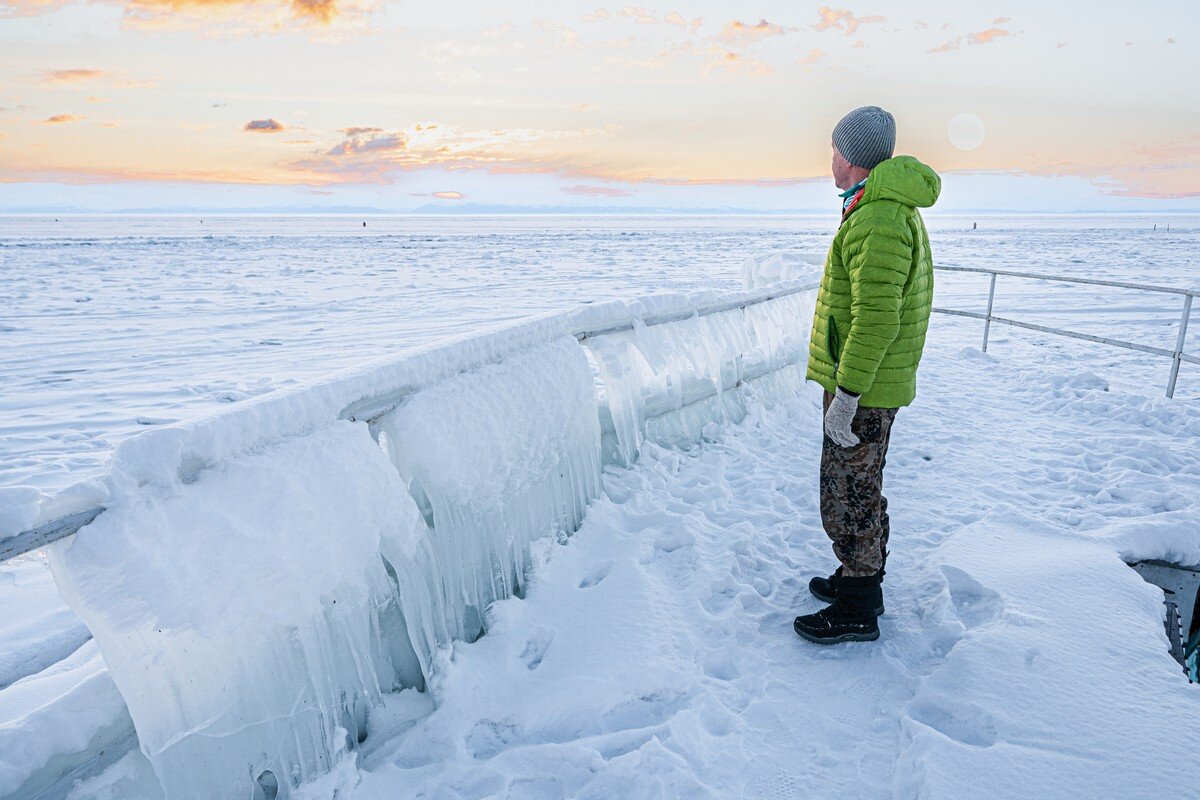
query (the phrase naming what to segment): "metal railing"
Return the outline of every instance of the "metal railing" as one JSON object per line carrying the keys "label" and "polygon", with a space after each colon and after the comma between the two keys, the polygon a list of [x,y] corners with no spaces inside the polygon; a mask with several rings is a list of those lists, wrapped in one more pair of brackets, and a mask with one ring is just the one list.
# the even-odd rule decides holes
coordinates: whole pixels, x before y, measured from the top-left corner
{"label": "metal railing", "polygon": [[[933,307],[933,312],[985,320],[982,349],[986,353],[992,322],[1170,357],[1172,364],[1166,395],[1172,398],[1181,362],[1200,364],[1200,357],[1184,353],[1184,346],[1193,298],[1200,295],[1200,291],[1094,279],[1077,278],[981,268],[943,265],[934,268],[940,271],[980,273],[991,275],[986,313]],[[1180,295],[1184,297],[1176,347],[1171,350],[998,317],[992,314],[997,276],[1002,276],[1114,287]],[[0,541],[0,563],[73,535],[103,512],[103,507],[96,507],[60,518]],[[770,301],[812,288],[807,285],[780,289],[766,289],[747,294],[733,301],[724,301],[687,311],[646,317],[639,323],[648,327],[682,320],[694,316],[705,316]],[[371,424],[395,408],[409,395],[421,387],[406,387],[383,397],[377,397],[360,401],[342,411],[341,418]],[[584,329],[572,332],[579,340],[632,329],[636,323],[627,322],[610,327],[593,330]],[[750,379],[761,376],[756,374],[743,377]]]}
{"label": "metal railing", "polygon": [[[1015,327],[1110,345],[1170,358],[1172,362],[1166,390],[1166,398],[1173,398],[1181,362],[1200,364],[1200,356],[1185,353],[1185,341],[1194,297],[1200,296],[1200,290],[1158,286],[1096,279],[1060,276],[972,267],[942,265],[934,268],[939,271],[989,274],[990,278],[986,313],[934,307],[933,312],[984,320],[982,351],[987,352],[991,323],[995,322]],[[1002,276],[1067,283],[1105,286],[1183,296],[1176,344],[1173,350],[1020,321],[993,315],[995,292],[997,277]]]}
{"label": "metal railing", "polygon": [[[815,285],[797,285],[780,288],[773,287],[742,293],[736,300],[716,302],[687,310],[646,316],[637,322],[629,321],[598,329],[582,328],[570,332],[580,341],[600,336],[634,329],[638,324],[649,327],[745,308],[814,289]],[[0,540],[0,563],[41,548],[73,535],[100,515],[105,509],[99,506],[58,518],[37,527]],[[339,413],[340,419],[376,425],[381,417],[394,410],[407,398],[423,387],[417,386],[406,386],[389,392],[385,395],[366,398],[348,406]],[[773,369],[764,368],[757,370],[749,370],[740,377],[739,383],[761,377]],[[711,391],[701,396],[687,396],[684,406],[716,395],[715,385]],[[734,386],[723,386],[724,391]]]}

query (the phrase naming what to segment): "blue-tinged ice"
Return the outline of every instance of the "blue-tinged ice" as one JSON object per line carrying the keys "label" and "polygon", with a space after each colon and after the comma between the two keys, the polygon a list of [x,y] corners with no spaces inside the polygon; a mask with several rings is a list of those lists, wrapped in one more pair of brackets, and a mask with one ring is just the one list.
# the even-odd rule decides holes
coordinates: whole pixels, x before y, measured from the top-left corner
{"label": "blue-tinged ice", "polygon": [[425,536],[406,552],[385,539],[383,555],[395,570],[409,632],[425,674],[438,647],[454,639],[474,640],[484,629],[484,611],[492,601],[518,593],[525,579],[531,541],[576,530],[588,504],[600,491],[600,428],[592,372],[583,351],[573,337],[565,337],[492,365],[461,374],[423,389],[379,420],[380,442],[428,523]]}

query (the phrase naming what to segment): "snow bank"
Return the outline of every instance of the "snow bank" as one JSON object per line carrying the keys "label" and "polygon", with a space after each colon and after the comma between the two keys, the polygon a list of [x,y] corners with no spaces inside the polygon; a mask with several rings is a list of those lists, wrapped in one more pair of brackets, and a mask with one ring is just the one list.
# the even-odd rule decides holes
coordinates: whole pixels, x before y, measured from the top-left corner
{"label": "snow bank", "polygon": [[252,399],[219,416],[151,430],[121,444],[99,489],[107,509],[95,522],[51,550],[51,566],[63,597],[93,633],[137,729],[140,744],[168,798],[235,797],[278,789],[280,796],[331,767],[366,736],[368,715],[389,691],[436,684],[440,654],[452,639],[474,639],[485,629],[489,603],[521,591],[532,541],[575,531],[600,488],[603,426],[614,460],[631,463],[643,441],[694,442],[711,424],[745,415],[743,395],[750,385],[791,392],[799,383],[814,298],[809,284],[731,294],[659,295],[628,303],[605,303],[533,319],[371,364],[316,384]]}

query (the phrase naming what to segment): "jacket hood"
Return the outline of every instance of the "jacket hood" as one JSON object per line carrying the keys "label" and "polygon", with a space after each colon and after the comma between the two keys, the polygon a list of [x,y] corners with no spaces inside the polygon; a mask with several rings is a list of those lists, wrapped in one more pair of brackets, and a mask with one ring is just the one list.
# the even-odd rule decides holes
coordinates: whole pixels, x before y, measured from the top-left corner
{"label": "jacket hood", "polygon": [[930,167],[911,156],[897,156],[880,163],[870,172],[862,199],[860,204],[879,199],[893,200],[911,207],[927,208],[935,203],[940,193],[941,181],[937,173]]}

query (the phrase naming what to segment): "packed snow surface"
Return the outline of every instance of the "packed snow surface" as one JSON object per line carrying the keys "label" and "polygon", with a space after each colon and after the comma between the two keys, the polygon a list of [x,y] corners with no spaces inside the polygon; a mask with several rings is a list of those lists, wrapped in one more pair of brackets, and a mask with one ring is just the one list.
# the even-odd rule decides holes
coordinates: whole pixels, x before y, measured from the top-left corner
{"label": "packed snow surface", "polygon": [[[737,378],[798,348],[772,319],[693,328],[686,338],[652,327],[606,336],[553,360],[565,326],[614,323],[687,307],[669,296],[626,307],[599,303],[566,323],[549,316],[463,344],[428,346],[389,370],[392,355],[306,388],[235,401],[228,416],[172,428],[152,413],[122,422],[140,368],[154,404],[166,397],[179,360],[204,374],[326,375],[342,353],[382,355],[401,325],[460,335],[482,318],[539,310],[577,290],[628,298],[633,284],[734,288],[735,253],[787,238],[827,244],[828,222],[810,232],[739,220],[682,225],[603,221],[588,229],[467,230],[468,240],[415,243],[411,233],[370,243],[413,250],[416,265],[432,251],[533,242],[611,262],[523,292],[521,268],[501,280],[448,287],[434,317],[394,313],[421,293],[397,292],[378,316],[355,313],[321,358],[257,358],[254,347],[204,355],[186,333],[160,323],[191,308],[186,301],[147,313],[139,341],[174,356],[139,364],[113,351],[114,372],[60,373],[5,398],[3,445],[13,456],[2,521],[11,528],[104,497],[115,504],[93,527],[145,561],[109,568],[161,591],[142,600],[101,578],[102,551],[64,582],[98,640],[56,601],[37,556],[0,566],[0,603],[22,611],[0,619],[0,796],[152,799],[188,781],[187,739],[131,742],[131,714],[165,730],[193,713],[193,729],[237,740],[271,726],[287,685],[313,714],[295,715],[308,738],[264,747],[262,764],[309,752],[297,797],[802,797],[836,792],[849,797],[1162,797],[1199,782],[1200,697],[1166,653],[1160,593],[1121,562],[1141,557],[1200,564],[1200,415],[1185,364],[1177,401],[1162,399],[1166,361],[993,326],[991,353],[978,352],[979,323],[934,317],[917,402],[898,417],[887,474],[894,535],[881,642],[823,650],[795,639],[790,618],[817,608],[804,584],[834,566],[816,511],[819,399],[786,367],[740,387]],[[1090,276],[1189,285],[1196,231],[1176,222],[1171,240],[1130,219],[1104,228],[1076,222],[933,234],[949,253],[993,266],[1054,272],[1073,262]],[[479,495],[501,498],[520,488],[549,533],[578,523],[580,497],[592,500],[575,535],[528,540],[526,549],[479,548],[468,562],[493,566],[495,597],[521,583],[523,597],[495,601],[480,621],[488,634],[473,642],[433,633],[427,618],[404,619],[403,596],[415,577],[442,576],[420,594],[429,609],[470,606],[427,524],[463,509],[478,533]],[[1018,318],[1171,346],[1174,300],[1142,296],[1123,306],[1104,289],[1014,285],[1000,309]],[[451,424],[423,429],[397,385],[456,386],[427,396],[425,418],[469,419],[471,391],[492,391],[519,436],[539,442],[534,458],[493,475],[486,456],[443,472],[430,448],[505,445]],[[34,311],[2,333],[30,358],[5,365],[23,377],[72,351],[45,331],[35,305],[50,295],[25,287],[77,242],[40,233],[0,253],[6,264],[24,246],[16,297]],[[571,464],[598,432],[565,411],[595,377],[603,482],[522,486],[525,469],[552,476],[551,437],[525,426],[519,411],[559,412]],[[184,690],[127,677],[152,652],[180,655],[208,624],[236,632],[186,668],[201,684]],[[342,295],[295,309],[289,325],[336,320],[361,267],[324,275],[247,274],[244,286],[297,279],[320,293],[344,280]],[[132,426],[153,431],[120,447],[107,479],[49,500],[44,492],[63,485],[54,463],[83,467]],[[99,242],[100,263],[127,248],[174,248],[167,285],[206,242],[173,228],[154,236]],[[243,256],[304,258],[309,239],[295,233],[270,242],[251,228],[230,235],[228,270]],[[558,363],[564,386],[525,405],[509,394],[525,358]],[[336,412],[358,401],[399,403],[375,425],[381,441],[404,432],[413,446],[387,451]],[[938,305],[979,308],[986,287],[939,278]],[[289,531],[314,542],[323,528],[345,532],[345,551],[286,552]],[[229,669],[260,705],[210,705]],[[812,259],[789,257],[758,267],[764,277],[790,277]],[[101,273],[113,287],[138,275],[119,254]],[[749,332],[763,345],[745,364],[726,366]],[[229,307],[232,335],[253,329],[258,314]],[[194,587],[237,578],[240,590],[214,598]],[[85,314],[54,330],[100,336]],[[662,269],[626,263],[631,251],[661,254]],[[170,586],[175,546],[196,554]],[[296,508],[254,502],[255,494],[299,496]],[[159,632],[149,626],[162,613],[196,619]],[[719,397],[677,409],[706,380]],[[229,539],[215,560],[198,545],[211,536]],[[795,298],[772,303],[797,318],[807,314]],[[422,569],[390,571],[372,552]],[[292,669],[300,652],[314,655],[304,674]],[[349,236],[337,245],[350,255],[364,247]],[[82,436],[63,440],[72,413]],[[171,703],[146,702],[170,690]]]}

